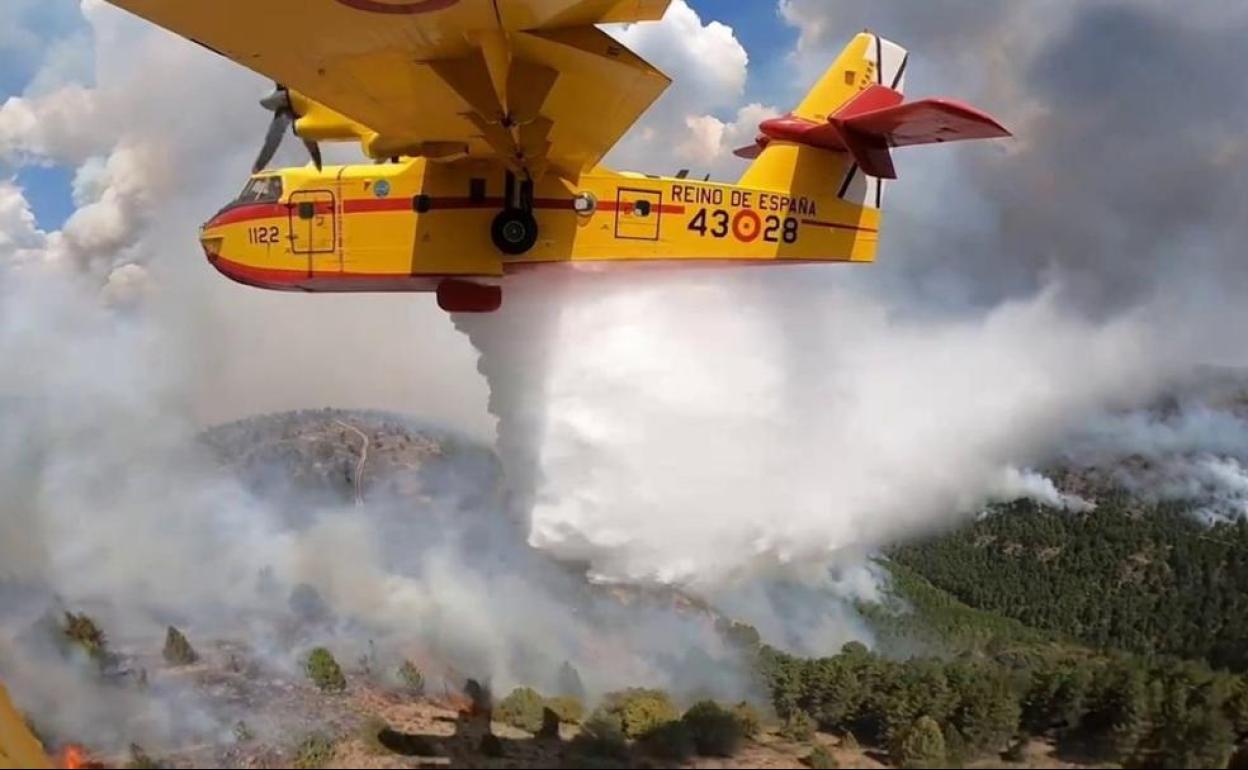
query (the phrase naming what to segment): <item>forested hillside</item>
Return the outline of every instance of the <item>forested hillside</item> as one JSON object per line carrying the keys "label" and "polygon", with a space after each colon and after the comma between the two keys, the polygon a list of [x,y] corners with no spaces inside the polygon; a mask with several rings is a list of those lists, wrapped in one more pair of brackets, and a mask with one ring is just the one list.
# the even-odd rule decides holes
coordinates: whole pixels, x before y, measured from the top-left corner
{"label": "forested hillside", "polygon": [[1078,640],[1094,648],[1170,654],[1237,671],[1248,671],[1248,523],[1206,525],[1170,506],[1145,506],[1123,495],[1100,499],[1096,510],[1081,514],[1049,510],[1024,501],[1002,507],[971,526],[943,536],[893,549],[889,556],[899,567],[917,574],[976,609],[1012,618],[1060,637]]}

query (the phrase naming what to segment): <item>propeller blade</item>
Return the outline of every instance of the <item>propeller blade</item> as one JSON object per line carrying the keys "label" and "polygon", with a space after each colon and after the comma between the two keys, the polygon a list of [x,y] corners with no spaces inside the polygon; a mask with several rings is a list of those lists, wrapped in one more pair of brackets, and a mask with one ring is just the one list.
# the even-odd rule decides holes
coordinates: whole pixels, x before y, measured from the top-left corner
{"label": "propeller blade", "polygon": [[288,90],[280,84],[275,84],[275,90],[260,100],[260,104],[265,108],[273,112],[291,112],[293,110]]}
{"label": "propeller blade", "polygon": [[318,144],[314,141],[305,139],[303,142],[318,172],[322,170],[322,155]]}
{"label": "propeller blade", "polygon": [[278,111],[274,115],[267,132],[261,149],[253,166],[252,173],[257,173],[265,168],[272,159],[280,145],[286,131],[291,124],[291,116],[289,112],[283,111]]}

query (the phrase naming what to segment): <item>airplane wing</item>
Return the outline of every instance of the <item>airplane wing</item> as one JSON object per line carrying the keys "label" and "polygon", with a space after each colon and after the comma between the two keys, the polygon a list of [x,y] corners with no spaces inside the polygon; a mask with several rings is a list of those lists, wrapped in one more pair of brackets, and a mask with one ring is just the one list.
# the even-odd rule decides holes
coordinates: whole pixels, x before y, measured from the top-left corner
{"label": "airplane wing", "polygon": [[668,85],[669,78],[593,25],[659,19],[671,0],[262,0],[107,0],[112,3],[205,46],[308,97],[377,133],[384,147],[415,148],[465,145],[470,156],[497,156],[516,168],[539,176],[549,164],[569,175],[594,166]]}

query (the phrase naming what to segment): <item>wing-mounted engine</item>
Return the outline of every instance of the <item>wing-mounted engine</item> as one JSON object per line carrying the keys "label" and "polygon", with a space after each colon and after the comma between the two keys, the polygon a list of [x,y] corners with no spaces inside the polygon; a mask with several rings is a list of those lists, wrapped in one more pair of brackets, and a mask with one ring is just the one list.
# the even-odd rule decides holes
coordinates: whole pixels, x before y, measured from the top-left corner
{"label": "wing-mounted engine", "polygon": [[320,170],[322,163],[319,145],[323,142],[358,141],[365,155],[377,161],[400,156],[425,157],[435,160],[450,160],[465,156],[469,150],[464,142],[414,141],[403,138],[386,137],[368,127],[297,91],[278,84],[273,92],[261,100],[261,105],[275,113],[252,173],[262,170],[271,161],[288,129],[303,142],[316,167]]}

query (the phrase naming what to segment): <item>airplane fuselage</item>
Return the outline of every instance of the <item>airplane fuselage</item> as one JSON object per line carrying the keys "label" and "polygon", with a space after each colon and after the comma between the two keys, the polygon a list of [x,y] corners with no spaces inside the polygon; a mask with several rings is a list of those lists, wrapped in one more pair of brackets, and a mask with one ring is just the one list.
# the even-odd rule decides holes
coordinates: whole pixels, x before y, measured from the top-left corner
{"label": "airplane fuselage", "polygon": [[[874,259],[879,223],[879,210],[841,200],[827,176],[843,170],[830,167],[821,175],[818,157],[798,158],[803,148],[793,147],[793,166],[811,185],[792,178],[776,179],[774,185],[743,186],[594,169],[573,182],[550,173],[531,186],[519,181],[498,162],[465,160],[448,163],[408,158],[393,163],[295,168],[256,174],[240,198],[228,205],[202,227],[201,241],[212,265],[231,279],[261,288],[302,291],[438,291],[440,286],[496,286],[508,272],[520,269],[590,263],[680,262],[685,263],[770,264],[790,262],[868,262]],[[511,254],[492,229],[500,212],[515,207],[528,210],[537,226],[536,240]],[[450,309],[492,310],[490,299],[474,300],[449,298]]]}

